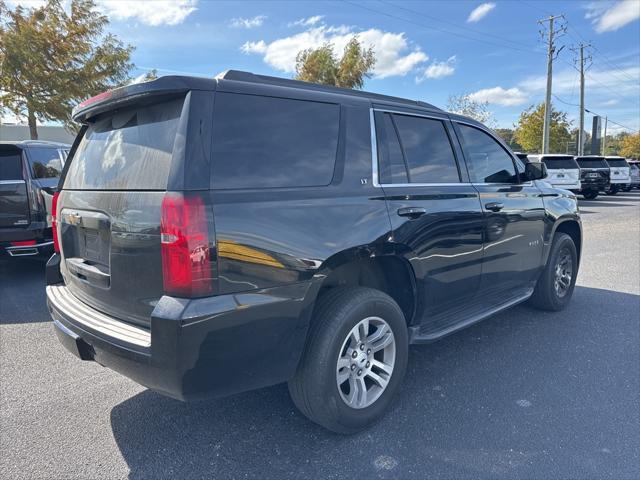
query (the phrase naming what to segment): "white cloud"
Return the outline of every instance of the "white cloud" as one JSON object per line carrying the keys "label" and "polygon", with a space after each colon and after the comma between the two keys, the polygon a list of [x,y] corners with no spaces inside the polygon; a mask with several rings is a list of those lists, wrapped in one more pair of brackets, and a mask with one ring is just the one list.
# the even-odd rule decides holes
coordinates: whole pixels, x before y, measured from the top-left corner
{"label": "white cloud", "polygon": [[356,36],[365,48],[373,47],[377,59],[373,73],[376,78],[383,78],[393,76],[404,76],[416,67],[428,60],[428,56],[418,47],[411,47],[409,42],[403,33],[394,33],[373,29],[357,32],[345,25],[333,27],[321,25],[296,34],[267,43],[263,40],[255,42],[247,42],[241,47],[242,51],[248,54],[261,54],[265,62],[273,68],[290,74],[295,71],[296,56],[302,50],[319,47],[327,43],[332,43],[335,55],[342,55],[344,49],[349,40]]}
{"label": "white cloud", "polygon": [[249,29],[262,26],[267,17],[264,15],[258,15],[251,18],[234,18],[230,21],[230,25],[235,28],[244,28]]}
{"label": "white cloud", "polygon": [[455,67],[457,60],[455,54],[446,60],[441,62],[435,61],[430,64],[425,70],[422,76],[416,78],[416,82],[420,83],[426,79],[437,79],[452,75],[455,71]]}
{"label": "white cloud", "polygon": [[496,7],[496,4],[492,2],[488,2],[480,5],[473,10],[471,12],[468,17],[467,22],[478,22],[483,18],[492,10]]}
{"label": "white cloud", "polygon": [[176,25],[182,23],[191,13],[195,11],[198,0],[162,0],[148,1],[126,0],[100,0],[98,3],[98,8],[111,18],[117,20],[127,20],[131,19],[136,20],[144,24],[153,26],[166,25]]}
{"label": "white cloud", "polygon": [[510,106],[521,105],[529,101],[530,99],[529,95],[521,89],[516,87],[508,89],[504,89],[503,87],[497,86],[497,87],[480,90],[469,95],[469,98],[474,101],[481,102],[486,102],[490,104],[495,104],[505,106]]}
{"label": "white cloud", "polygon": [[592,2],[586,6],[587,12],[584,17],[591,20],[597,33],[602,33],[610,31],[615,31],[624,26],[640,18],[640,1],[636,0],[622,0],[614,4],[603,2]]}
{"label": "white cloud", "polygon": [[262,40],[255,42],[246,41],[242,46],[241,49],[244,53],[249,54],[251,53],[262,54],[266,53],[267,49],[267,44]]}
{"label": "white cloud", "polygon": [[325,16],[323,15],[317,15],[306,18],[302,18],[288,24],[288,26],[304,26],[306,27],[315,25],[323,20]]}

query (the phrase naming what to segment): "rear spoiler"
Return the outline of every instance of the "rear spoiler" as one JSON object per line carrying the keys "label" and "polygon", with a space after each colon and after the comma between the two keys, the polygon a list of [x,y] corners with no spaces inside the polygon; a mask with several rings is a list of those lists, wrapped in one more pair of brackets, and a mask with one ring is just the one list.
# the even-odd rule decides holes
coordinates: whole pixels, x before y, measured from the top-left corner
{"label": "rear spoiler", "polygon": [[73,109],[72,117],[76,122],[85,123],[93,116],[146,98],[150,96],[175,95],[187,92],[191,90],[215,90],[218,80],[198,77],[176,76],[165,76],[156,80],[129,85],[107,91],[85,100]]}

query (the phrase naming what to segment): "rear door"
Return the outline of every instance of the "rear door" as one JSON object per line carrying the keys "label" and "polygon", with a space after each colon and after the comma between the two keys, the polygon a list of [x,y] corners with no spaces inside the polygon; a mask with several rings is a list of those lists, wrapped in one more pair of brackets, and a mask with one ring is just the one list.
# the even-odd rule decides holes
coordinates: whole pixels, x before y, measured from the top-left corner
{"label": "rear door", "polygon": [[184,156],[184,135],[180,124],[185,99],[181,97],[161,100],[151,104],[135,105],[104,113],[91,121],[68,165],[58,203],[63,276],[68,287],[76,297],[95,308],[113,316],[142,324],[149,324],[151,311],[163,292],[163,285],[160,234],[161,204],[166,191],[173,166]]}
{"label": "rear door", "polygon": [[468,181],[463,165],[459,165],[454,134],[447,116],[436,113],[420,114],[408,112],[388,111],[381,108],[374,110],[378,157],[378,181],[385,194],[393,231],[393,240],[405,254],[416,275],[420,311],[423,315],[422,324],[431,331],[447,327],[444,322],[461,320],[439,316],[472,299],[478,290],[481,276],[483,220],[477,191]]}
{"label": "rear door", "polygon": [[487,130],[472,125],[457,123],[456,127],[463,145],[470,178],[474,186],[479,192],[484,215],[484,251],[482,265],[482,281],[480,291],[489,304],[507,301],[512,297],[519,297],[534,284],[542,263],[545,210],[541,194],[533,182],[520,182],[520,176],[523,166]]}
{"label": "rear door", "polygon": [[606,158],[606,161],[609,166],[610,170],[610,177],[611,183],[629,183],[630,179],[630,169],[629,165],[624,158],[620,157],[619,158]]}
{"label": "rear door", "polygon": [[553,157],[543,157],[542,160],[546,165],[548,172],[548,177],[546,180],[553,185],[561,187],[565,186],[567,187],[576,185],[580,179],[580,171],[577,163],[572,156],[563,157],[555,156]]}
{"label": "rear door", "polygon": [[30,222],[29,207],[29,198],[27,192],[27,187],[25,179],[21,149],[12,146],[4,145],[0,145],[0,228],[7,228],[24,227],[28,226]]}

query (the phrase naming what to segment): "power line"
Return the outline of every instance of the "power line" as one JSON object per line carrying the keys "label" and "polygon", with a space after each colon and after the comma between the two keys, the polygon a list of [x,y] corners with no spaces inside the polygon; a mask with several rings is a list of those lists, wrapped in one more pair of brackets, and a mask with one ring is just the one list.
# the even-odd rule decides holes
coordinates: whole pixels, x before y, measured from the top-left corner
{"label": "power line", "polygon": [[[482,35],[498,39],[499,40],[506,41],[514,45],[518,45],[527,49],[534,48],[534,46],[512,40],[506,39],[504,37],[485,32],[465,26],[437,17],[403,6],[394,3],[386,0],[378,0],[379,2],[401,10],[427,18],[439,22],[450,25],[456,28]],[[541,51],[536,53],[542,53]]]}
{"label": "power line", "polygon": [[362,9],[412,24],[420,27],[438,31],[469,40],[480,42],[500,47],[519,51],[527,53],[531,53],[540,54],[541,52],[533,50],[527,50],[507,44],[500,44],[496,42],[480,38],[473,37],[468,35],[456,32],[432,25],[428,25],[395,15],[347,0],[343,0],[343,2]]}
{"label": "power line", "polygon": [[[571,103],[566,101],[554,94],[553,93],[553,97],[558,101],[566,105],[579,108],[578,104]],[[612,120],[607,116],[609,122],[617,125],[623,128],[632,132],[640,131],[639,130],[628,127]],[[594,115],[604,117],[604,115],[601,115],[585,107],[584,111]]]}

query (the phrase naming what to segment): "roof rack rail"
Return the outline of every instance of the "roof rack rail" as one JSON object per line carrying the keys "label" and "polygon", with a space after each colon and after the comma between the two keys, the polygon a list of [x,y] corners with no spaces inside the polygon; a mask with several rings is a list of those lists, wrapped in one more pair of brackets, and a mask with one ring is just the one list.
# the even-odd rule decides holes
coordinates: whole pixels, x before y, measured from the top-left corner
{"label": "roof rack rail", "polygon": [[215,78],[220,79],[272,85],[279,86],[285,86],[309,90],[322,91],[330,93],[369,98],[373,100],[397,103],[424,108],[441,111],[438,107],[425,102],[363,91],[338,87],[317,84],[296,80],[256,74],[248,72],[235,70],[228,70],[218,74]]}

